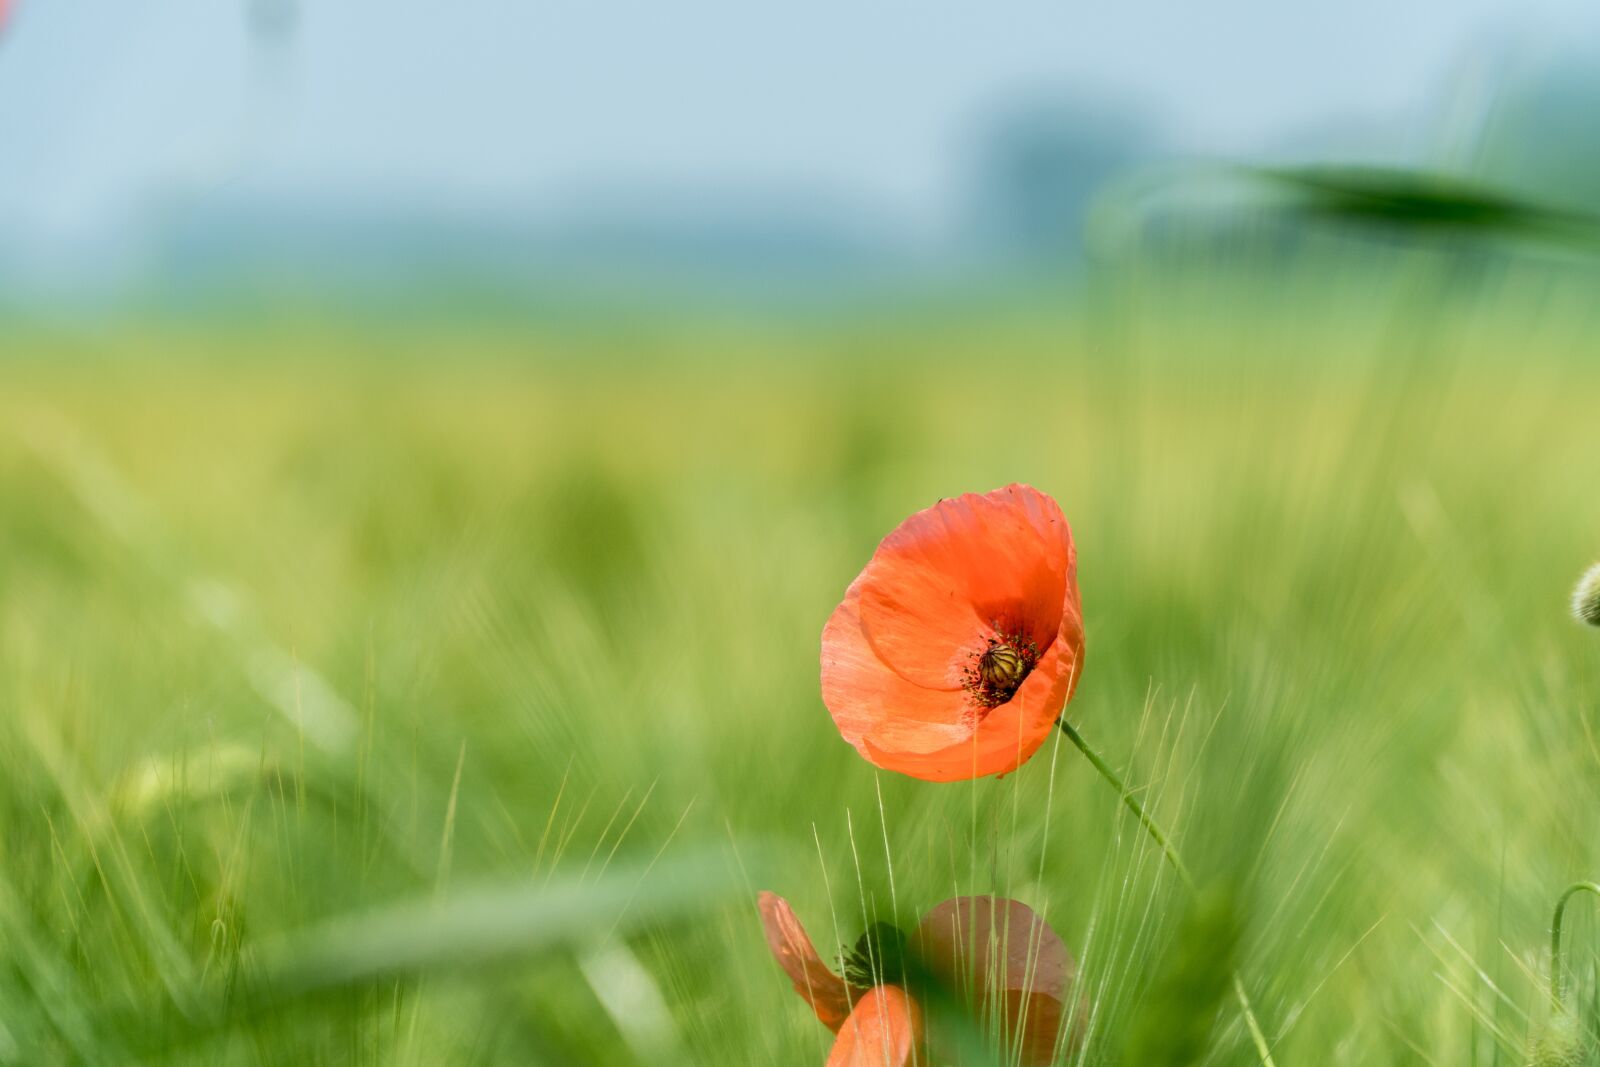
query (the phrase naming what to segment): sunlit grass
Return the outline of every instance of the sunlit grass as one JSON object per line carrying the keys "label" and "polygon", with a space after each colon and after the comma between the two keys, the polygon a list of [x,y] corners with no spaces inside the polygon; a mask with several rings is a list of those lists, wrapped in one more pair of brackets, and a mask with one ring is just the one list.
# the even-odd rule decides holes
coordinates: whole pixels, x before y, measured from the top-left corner
{"label": "sunlit grass", "polygon": [[[35,336],[9,348],[0,419],[0,1063],[822,1063],[829,1040],[766,953],[753,903],[761,887],[790,897],[827,954],[882,917],[905,922],[962,892],[1010,895],[1043,913],[1078,957],[1090,1021],[1077,1062],[1254,1062],[1247,1032],[1214,978],[1239,968],[1280,1063],[1518,1064],[1547,1019],[1549,908],[1567,883],[1600,875],[1600,643],[1565,612],[1573,581],[1600,553],[1597,330],[1583,304],[1538,272],[1463,280],[1421,256],[1379,282],[1337,257],[1250,280],[1114,274],[1084,312],[892,319],[840,328],[676,325],[658,338],[528,331],[395,341],[386,333],[296,327],[268,336],[135,325],[93,345]],[[1176,836],[1205,893],[1194,899],[1064,738],[1006,779],[937,787],[875,772],[838,739],[816,692],[820,625],[884,531],[933,499],[1015,480],[1051,491],[1075,525],[1088,634],[1087,672],[1069,714]],[[1574,994],[1594,999],[1594,921],[1575,904],[1566,931]]]}

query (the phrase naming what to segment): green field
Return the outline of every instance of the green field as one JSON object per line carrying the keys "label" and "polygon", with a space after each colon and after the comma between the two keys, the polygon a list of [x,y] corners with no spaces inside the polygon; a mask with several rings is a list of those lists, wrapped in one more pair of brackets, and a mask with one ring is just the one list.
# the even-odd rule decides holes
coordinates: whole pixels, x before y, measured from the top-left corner
{"label": "green field", "polygon": [[[989,303],[824,322],[677,319],[615,327],[160,324],[6,333],[0,392],[0,1064],[818,1064],[830,1040],[766,952],[753,898],[764,887],[790,898],[827,955],[877,917],[908,920],[956,893],[1004,893],[1041,910],[1078,957],[1092,1015],[1077,1063],[1258,1063],[1234,1003],[1209,996],[1210,976],[1238,967],[1281,1067],[1345,1064],[1517,1065],[1546,1023],[1550,909],[1567,883],[1600,875],[1600,637],[1566,615],[1568,589],[1600,552],[1600,327],[1583,286],[1517,267],[1462,277],[1419,255],[1370,276],[1357,258],[1240,281],[1182,272],[1118,278],[1059,310]],[[819,629],[879,538],[914,509],[1019,480],[1054,494],[1074,526],[1088,638],[1087,669],[1068,714],[1168,825],[1208,893],[1201,918],[1117,797],[1064,740],[1004,779],[936,786],[873,770],[838,738],[817,692]],[[1600,929],[1580,899],[1567,926],[1576,1000],[1593,1022]]]}

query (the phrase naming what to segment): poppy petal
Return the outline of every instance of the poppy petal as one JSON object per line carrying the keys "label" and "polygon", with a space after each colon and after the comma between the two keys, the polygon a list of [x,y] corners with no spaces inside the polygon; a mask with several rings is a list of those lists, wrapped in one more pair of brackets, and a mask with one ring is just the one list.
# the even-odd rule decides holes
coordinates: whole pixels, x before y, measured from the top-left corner
{"label": "poppy petal", "polygon": [[863,744],[867,739],[891,751],[922,753],[942,750],[969,740],[978,719],[965,691],[939,691],[916,686],[884,664],[869,645],[859,623],[859,580],[849,591],[824,628],[822,639],[822,697],[843,737],[866,754]]}
{"label": "poppy petal", "polygon": [[[968,735],[948,747],[930,750],[926,744],[914,747],[904,743],[904,735],[912,731],[910,723],[901,723],[899,732],[890,727],[894,716],[885,716],[866,731],[855,745],[872,764],[925,780],[944,782],[1011,772],[1032,757],[1050,736],[1062,709],[1073,694],[1081,669],[1083,641],[1081,624],[1075,604],[1063,618],[1062,633],[1010,701],[987,712]],[[931,742],[941,735],[924,729],[923,738]]]}
{"label": "poppy petal", "polygon": [[1029,908],[1017,901],[987,896],[948,899],[930,910],[919,925],[915,941],[923,962],[936,975],[981,1004],[999,1004],[1007,1022],[1006,1046],[1020,1048],[1026,1064],[1050,1064],[1068,1021],[1067,1003],[1077,970],[1070,952],[1051,928]]}
{"label": "poppy petal", "polygon": [[1056,636],[1073,564],[1067,522],[1053,500],[1029,486],[1013,485],[985,495],[964,494],[911,516],[885,538],[859,578],[861,626],[876,654],[911,683],[930,688],[957,689],[963,684],[962,671],[995,635],[1027,638],[1042,653]]}
{"label": "poppy petal", "polygon": [[996,990],[1018,990],[1063,996],[1076,971],[1070,952],[1051,928],[1033,910],[1018,901],[990,896],[968,896],[949,899],[929,910],[918,927],[918,945],[925,961],[939,974]]}
{"label": "poppy petal", "polygon": [[827,1061],[827,1067],[903,1067],[911,1062],[921,1032],[920,1012],[914,1001],[900,988],[893,986],[879,986],[867,992],[858,1003],[841,1029]]}
{"label": "poppy petal", "polygon": [[[1069,1059],[1078,1050],[1087,1022],[1087,1001],[1080,997],[1076,1021],[1067,1019],[1068,1008],[1063,1001],[1044,993],[1029,994],[1014,989],[1003,993],[1003,1008],[1008,1027],[1004,1039],[1005,1047],[1017,1056],[1017,1062],[1027,1067],[1047,1067],[1056,1063],[1060,1052],[1064,1051]],[[1063,1029],[1068,1031],[1063,1045]]]}
{"label": "poppy petal", "polygon": [[837,1033],[851,1013],[851,992],[849,986],[824,963],[788,902],[775,894],[763,890],[757,898],[768,945],[774,956],[790,978],[796,991],[810,1004],[820,1020]]}
{"label": "poppy petal", "polygon": [[1075,690],[1081,670],[1083,637],[1076,604],[1071,604],[1064,615],[1060,635],[1009,701],[991,710],[979,723],[975,735],[982,775],[1007,773],[1027,761],[1050,736],[1063,709]]}

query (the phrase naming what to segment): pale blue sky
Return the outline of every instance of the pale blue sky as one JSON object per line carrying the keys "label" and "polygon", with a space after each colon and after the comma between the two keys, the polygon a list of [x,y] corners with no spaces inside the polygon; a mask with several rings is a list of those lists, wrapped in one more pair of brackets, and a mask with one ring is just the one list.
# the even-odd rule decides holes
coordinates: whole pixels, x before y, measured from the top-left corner
{"label": "pale blue sky", "polygon": [[955,195],[962,138],[995,103],[1030,91],[1066,89],[1143,105],[1187,152],[1245,157],[1305,126],[1346,119],[1393,121],[1425,111],[1474,47],[1512,35],[1564,39],[1596,29],[1592,0],[1349,0],[1311,5],[1269,0],[1125,0],[1118,2],[823,0],[779,4],[748,0],[452,0],[300,0],[296,30],[278,47],[248,33],[244,0],[21,0],[0,51],[0,230],[69,242],[118,226],[156,202],[225,189],[249,195],[424,198],[470,211],[533,210],[594,185],[831,190],[913,223],[940,215]]}

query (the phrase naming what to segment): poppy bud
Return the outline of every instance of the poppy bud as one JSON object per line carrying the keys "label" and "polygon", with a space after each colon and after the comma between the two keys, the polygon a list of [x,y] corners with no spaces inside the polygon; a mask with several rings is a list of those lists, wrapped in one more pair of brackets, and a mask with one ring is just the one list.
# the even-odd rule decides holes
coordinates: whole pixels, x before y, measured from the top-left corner
{"label": "poppy bud", "polygon": [[1600,564],[1596,564],[1583,575],[1574,591],[1572,602],[1573,615],[1580,621],[1593,626],[1600,626]]}

